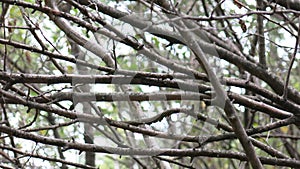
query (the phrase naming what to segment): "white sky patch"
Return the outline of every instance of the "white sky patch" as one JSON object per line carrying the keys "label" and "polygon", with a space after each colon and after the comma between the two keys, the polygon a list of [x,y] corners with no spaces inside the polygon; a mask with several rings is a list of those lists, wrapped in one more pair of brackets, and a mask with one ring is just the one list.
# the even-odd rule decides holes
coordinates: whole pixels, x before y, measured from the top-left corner
{"label": "white sky patch", "polygon": [[143,135],[139,133],[132,133],[134,134],[134,138],[138,140],[143,140]]}
{"label": "white sky patch", "polygon": [[161,131],[165,131],[169,128],[168,123],[164,117],[160,122],[154,123],[150,125],[152,126],[157,130]]}
{"label": "white sky patch", "polygon": [[148,102],[141,102],[140,104],[143,108],[146,112],[147,111],[151,110],[152,105]]}
{"label": "white sky patch", "polygon": [[109,146],[113,147],[117,146],[116,143],[115,143],[108,138],[104,136],[97,136],[94,138],[94,142],[96,145],[103,146]]}
{"label": "white sky patch", "polygon": [[[221,4],[223,5],[221,5],[223,9],[229,9],[233,11],[235,11],[235,13],[230,13],[233,14],[240,14],[248,12],[246,11],[248,10],[244,8],[240,8],[234,4],[232,0],[228,1],[230,0],[226,0]],[[248,2],[247,2],[248,4],[250,3]]]}
{"label": "white sky patch", "polygon": [[159,87],[155,86],[151,86],[141,85],[140,87],[142,91],[151,93],[152,92],[159,92],[160,91]]}

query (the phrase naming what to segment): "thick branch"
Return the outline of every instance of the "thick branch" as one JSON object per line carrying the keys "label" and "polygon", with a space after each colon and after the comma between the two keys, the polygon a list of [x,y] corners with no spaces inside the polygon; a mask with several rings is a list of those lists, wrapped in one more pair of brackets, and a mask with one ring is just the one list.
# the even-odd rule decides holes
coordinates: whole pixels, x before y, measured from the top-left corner
{"label": "thick branch", "polygon": [[[219,158],[228,158],[237,159],[242,161],[246,161],[247,159],[246,155],[242,153],[219,151],[208,150],[198,149],[187,149],[183,150],[179,149],[140,149],[122,148],[118,148],[103,146],[99,146],[91,144],[85,144],[74,142],[69,142],[64,140],[51,138],[42,136],[39,136],[32,134],[16,130],[9,127],[4,126],[0,126],[0,131],[9,135],[15,136],[21,138],[26,139],[45,144],[63,147],[65,149],[73,149],[83,151],[91,151],[99,153],[103,153],[125,155],[137,155],[144,156],[142,155],[151,156],[157,155],[162,156],[188,156],[192,157],[201,156]],[[260,159],[262,163],[266,164],[270,164],[279,166],[296,167],[300,167],[300,161],[293,160],[287,159],[267,158],[261,157]]]}

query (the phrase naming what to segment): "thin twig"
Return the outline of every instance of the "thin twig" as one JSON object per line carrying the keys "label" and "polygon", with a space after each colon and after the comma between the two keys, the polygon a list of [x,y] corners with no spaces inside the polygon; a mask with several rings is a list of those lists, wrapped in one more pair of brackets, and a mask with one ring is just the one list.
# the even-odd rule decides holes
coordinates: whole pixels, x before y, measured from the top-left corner
{"label": "thin twig", "polygon": [[298,48],[300,33],[300,16],[299,19],[299,23],[298,36],[296,40],[294,53],[293,53],[291,61],[289,67],[287,74],[286,82],[285,82],[283,94],[282,96],[284,100],[287,100],[288,90],[288,85],[291,71],[293,64],[295,60]]}

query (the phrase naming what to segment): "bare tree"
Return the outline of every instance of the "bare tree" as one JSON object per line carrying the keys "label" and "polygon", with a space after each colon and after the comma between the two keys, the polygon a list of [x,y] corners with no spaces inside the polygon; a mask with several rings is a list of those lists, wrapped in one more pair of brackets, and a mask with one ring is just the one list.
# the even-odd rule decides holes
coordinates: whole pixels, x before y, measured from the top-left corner
{"label": "bare tree", "polygon": [[2,168],[118,168],[270,168],[300,168],[299,140],[300,114],[300,94],[299,69],[297,57],[300,32],[300,1],[272,1],[258,0],[254,2],[234,0],[230,1],[208,0],[194,1],[145,0],[131,1],[59,0],[32,1],[1,0],[2,6],[0,18],[1,27],[0,38],[1,69],[0,73],[1,135],[0,152]]}

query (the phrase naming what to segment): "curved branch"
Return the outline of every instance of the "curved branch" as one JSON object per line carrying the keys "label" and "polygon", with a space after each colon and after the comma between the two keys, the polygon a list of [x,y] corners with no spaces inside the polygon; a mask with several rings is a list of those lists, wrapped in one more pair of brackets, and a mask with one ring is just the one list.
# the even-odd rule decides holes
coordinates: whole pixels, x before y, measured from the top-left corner
{"label": "curved branch", "polygon": [[[78,31],[74,30],[68,23],[67,21],[62,18],[58,17],[55,16],[50,13],[48,13],[49,16],[61,30],[65,32],[67,36],[77,43],[78,44],[90,51],[101,58],[109,67],[114,67],[114,62],[110,53],[107,51],[99,44],[90,40],[88,40],[84,37],[79,34]],[[47,0],[46,3],[47,5],[55,10],[59,11],[55,3],[55,1],[51,1]]]}

